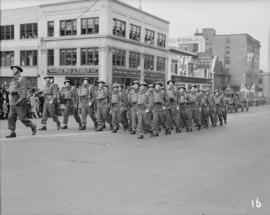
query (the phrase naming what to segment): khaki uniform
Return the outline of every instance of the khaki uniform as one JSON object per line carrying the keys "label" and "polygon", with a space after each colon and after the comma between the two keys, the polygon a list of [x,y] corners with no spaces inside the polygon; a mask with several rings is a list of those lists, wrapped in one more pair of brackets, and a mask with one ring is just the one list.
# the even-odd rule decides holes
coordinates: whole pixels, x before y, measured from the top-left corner
{"label": "khaki uniform", "polygon": [[132,124],[132,130],[136,130],[137,126],[138,119],[137,112],[137,107],[138,97],[139,89],[135,90],[134,91],[130,96],[131,104],[131,108]]}
{"label": "khaki uniform", "polygon": [[167,124],[169,128],[172,128],[174,124],[177,132],[181,131],[180,130],[179,121],[178,116],[179,118],[178,111],[179,108],[178,103],[178,93],[174,87],[169,87],[167,91],[168,99],[166,115]]}
{"label": "khaki uniform", "polygon": [[121,95],[117,90],[116,92],[112,91],[111,98],[111,107],[112,121],[112,125],[114,130],[116,130],[119,128],[119,124],[121,117],[120,113],[121,115],[120,109],[122,101]]}
{"label": "khaki uniform", "polygon": [[140,135],[143,135],[144,132],[151,132],[151,127],[149,122],[146,116],[147,113],[146,112],[147,108],[149,111],[149,100],[148,95],[146,90],[144,89],[145,90],[140,90],[138,94],[137,112],[138,120],[138,131]]}
{"label": "khaki uniform", "polygon": [[108,108],[109,102],[108,97],[108,93],[104,86],[99,89],[97,89],[96,94],[97,112],[97,120],[99,129],[104,127],[105,126],[106,118],[107,120]]}

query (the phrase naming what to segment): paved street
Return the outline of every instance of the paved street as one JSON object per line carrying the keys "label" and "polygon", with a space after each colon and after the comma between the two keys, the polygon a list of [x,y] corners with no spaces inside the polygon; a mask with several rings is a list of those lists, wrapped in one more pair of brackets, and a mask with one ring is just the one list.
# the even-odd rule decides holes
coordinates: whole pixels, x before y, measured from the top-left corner
{"label": "paved street", "polygon": [[[1,138],[1,185],[2,215],[149,215],[173,215],[177,214],[186,215],[252,215],[256,214],[269,215],[270,211],[270,115],[270,105],[251,107],[249,112],[230,114],[227,125],[198,132],[176,134],[154,138],[147,137],[143,140],[136,140],[137,136],[128,135],[122,131],[116,135],[107,130],[98,134],[88,127],[87,131],[79,131],[71,116],[70,121],[70,129],[66,130],[56,131],[56,126],[50,121],[48,132],[38,132],[37,136],[32,137],[30,130],[18,122],[17,140],[7,140]],[[1,137],[8,133],[6,121],[1,121]],[[252,199],[256,207],[257,196],[262,205],[260,208],[252,208]]]}

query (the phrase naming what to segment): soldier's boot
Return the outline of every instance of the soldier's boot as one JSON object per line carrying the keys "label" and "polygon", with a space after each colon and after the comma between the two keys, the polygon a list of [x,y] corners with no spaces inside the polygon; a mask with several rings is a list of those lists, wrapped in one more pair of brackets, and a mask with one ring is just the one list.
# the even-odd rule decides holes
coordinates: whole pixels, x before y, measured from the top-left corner
{"label": "soldier's boot", "polygon": [[181,130],[178,126],[176,129],[176,133],[181,133]]}
{"label": "soldier's boot", "polygon": [[103,127],[105,126],[98,126],[96,130],[97,132],[102,131],[103,131]]}
{"label": "soldier's boot", "polygon": [[112,133],[117,133],[118,130],[117,127],[112,129]]}
{"label": "soldier's boot", "polygon": [[68,129],[68,127],[69,126],[65,125],[60,128],[62,129]]}
{"label": "soldier's boot", "polygon": [[141,135],[137,138],[140,139],[144,139],[144,135]]}
{"label": "soldier's boot", "polygon": [[5,137],[7,138],[15,138],[16,136],[16,135],[15,131],[11,131],[11,133],[10,134]]}
{"label": "soldier's boot", "polygon": [[33,137],[36,133],[37,131],[36,125],[34,124],[32,124],[31,129]]}
{"label": "soldier's boot", "polygon": [[47,129],[46,125],[43,125],[42,127],[37,130],[43,131],[47,130]]}
{"label": "soldier's boot", "polygon": [[197,127],[198,132],[200,129],[201,131],[201,127],[200,123]]}
{"label": "soldier's boot", "polygon": [[59,122],[57,122],[57,130],[60,130],[61,128],[61,123]]}
{"label": "soldier's boot", "polygon": [[171,130],[169,129],[165,129],[165,135],[170,135],[171,134]]}
{"label": "soldier's boot", "polygon": [[155,137],[159,136],[159,133],[157,132],[153,132],[151,135],[151,137]]}
{"label": "soldier's boot", "polygon": [[129,133],[132,135],[136,134],[136,130],[134,129]]}
{"label": "soldier's boot", "polygon": [[78,129],[81,130],[85,130],[86,129],[86,125],[84,124]]}
{"label": "soldier's boot", "polygon": [[223,126],[223,122],[221,121],[220,120],[219,126]]}

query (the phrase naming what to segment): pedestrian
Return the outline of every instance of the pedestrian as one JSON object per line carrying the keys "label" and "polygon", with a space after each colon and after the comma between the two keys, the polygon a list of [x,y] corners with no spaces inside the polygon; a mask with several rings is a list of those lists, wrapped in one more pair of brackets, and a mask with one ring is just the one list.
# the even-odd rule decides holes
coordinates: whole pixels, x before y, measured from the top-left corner
{"label": "pedestrian", "polygon": [[38,98],[37,98],[35,93],[33,90],[32,93],[30,97],[31,112],[33,117],[34,118],[38,118],[38,114],[37,111],[39,104]]}
{"label": "pedestrian", "polygon": [[63,120],[63,127],[62,125],[61,129],[68,129],[68,125],[67,127],[69,116],[71,114],[73,114],[76,122],[77,122],[79,126],[79,131],[82,127],[81,119],[78,112],[79,98],[77,89],[75,86],[71,86],[71,81],[67,79],[64,82],[65,87],[62,90],[61,94],[63,95],[65,102],[65,108]]}
{"label": "pedestrian", "polygon": [[26,107],[27,103],[26,99],[27,95],[27,91],[28,83],[26,78],[21,75],[23,71],[22,67],[16,66],[11,66],[11,69],[13,73],[14,78],[12,80],[9,87],[10,103],[10,108],[8,116],[8,127],[10,131],[10,134],[5,138],[12,138],[16,137],[16,125],[17,115],[21,121],[26,127],[30,127],[32,132],[32,136],[36,134],[36,126],[31,120],[26,117]]}
{"label": "pedestrian", "polygon": [[51,82],[52,77],[48,76],[44,76],[45,84],[43,91],[44,101],[43,107],[42,118],[41,122],[42,126],[39,130],[47,130],[46,124],[49,117],[52,117],[53,121],[55,122],[57,126],[57,130],[60,130],[61,126],[61,124],[58,118],[57,114],[57,110],[59,99],[59,93],[58,91],[59,89],[57,85]]}

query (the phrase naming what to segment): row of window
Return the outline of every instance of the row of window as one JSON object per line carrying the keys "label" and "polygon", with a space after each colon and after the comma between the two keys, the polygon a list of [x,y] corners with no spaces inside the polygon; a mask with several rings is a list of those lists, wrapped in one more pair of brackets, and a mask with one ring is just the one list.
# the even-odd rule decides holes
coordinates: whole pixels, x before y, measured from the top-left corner
{"label": "row of window", "polygon": [[[99,20],[98,16],[93,18],[81,18],[81,35],[92,34],[99,34]],[[77,35],[77,19],[71,19],[67,20],[60,20],[60,36],[68,36]],[[20,24],[20,39],[30,39],[38,37],[38,23],[29,23],[27,24]],[[118,19],[113,19],[113,35],[122,37],[126,37],[126,22],[122,21]],[[1,26],[1,35],[0,39],[5,40],[14,39],[14,25],[8,25],[6,26]],[[129,39],[137,41],[141,41],[141,27],[130,23]],[[155,37],[155,32],[149,29],[145,29],[145,33],[144,42],[151,45],[154,45]],[[47,37],[53,37],[55,32],[54,27],[54,21],[47,21]],[[166,35],[164,34],[158,33],[157,40],[157,46],[164,47],[166,46]]]}
{"label": "row of window", "polygon": [[[119,36],[122,37],[126,37],[126,22],[118,19],[113,18],[113,35]],[[129,39],[139,41],[141,40],[141,27],[133,24],[130,24],[130,26]],[[151,45],[154,45],[155,37],[155,32],[149,29],[145,29],[145,33],[144,42]],[[157,44],[157,46],[164,47],[166,46],[166,35],[164,34],[158,33]]]}
{"label": "row of window", "polygon": [[[99,53],[98,48],[81,48],[81,65],[99,65]],[[70,49],[60,49],[60,66],[64,66],[75,65],[77,64],[77,50],[75,47]],[[37,50],[24,50],[20,52],[20,66],[37,66]],[[113,66],[122,67],[126,67],[126,51],[119,49],[113,49],[112,54],[112,62]],[[0,53],[1,63],[0,67],[8,67],[14,64],[14,51],[5,51]],[[140,60],[141,54],[137,52],[129,51],[129,68],[138,69],[140,66]],[[154,70],[154,56],[146,54],[144,56],[144,70]],[[157,71],[165,71],[165,57],[157,57],[156,67]],[[54,50],[50,48],[47,52],[47,66],[54,66]]]}

